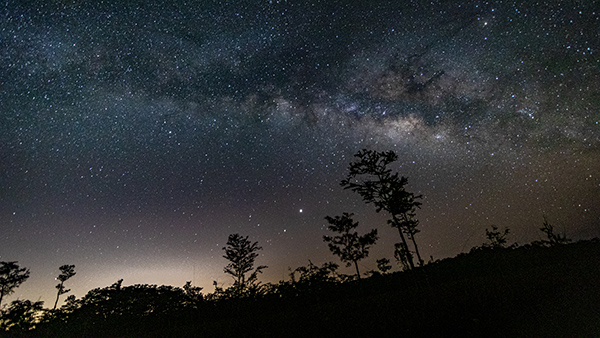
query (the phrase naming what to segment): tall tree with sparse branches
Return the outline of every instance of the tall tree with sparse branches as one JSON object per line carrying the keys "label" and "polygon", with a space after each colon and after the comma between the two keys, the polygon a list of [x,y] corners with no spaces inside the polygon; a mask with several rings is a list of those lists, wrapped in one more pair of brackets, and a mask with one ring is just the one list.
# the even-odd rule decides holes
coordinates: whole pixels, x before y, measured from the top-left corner
{"label": "tall tree with sparse branches", "polygon": [[355,230],[359,223],[352,220],[353,214],[343,213],[343,215],[334,217],[326,216],[325,218],[330,224],[328,228],[330,231],[341,234],[332,237],[327,235],[323,236],[323,240],[328,243],[329,248],[332,253],[340,257],[340,260],[348,266],[354,264],[356,271],[357,278],[361,279],[358,263],[358,261],[367,257],[369,252],[369,247],[374,244],[378,238],[376,229],[373,229],[367,234],[360,236]]}
{"label": "tall tree with sparse branches", "polygon": [[389,166],[399,158],[394,151],[381,152],[364,149],[355,154],[356,161],[350,163],[348,176],[340,182],[343,189],[349,189],[359,194],[366,203],[375,205],[377,213],[383,210],[390,214],[391,218],[388,222],[392,227],[397,228],[401,239],[400,250],[395,250],[403,254],[411,269],[414,268],[413,257],[408,245],[407,237],[411,242],[420,265],[423,264],[415,238],[416,233],[418,233],[416,215],[416,209],[421,207],[421,203],[417,200],[422,198],[422,195],[416,195],[405,190],[405,186],[409,183],[407,178],[393,172]]}
{"label": "tall tree with sparse branches", "polygon": [[71,290],[64,287],[64,282],[73,277],[76,273],[74,269],[75,269],[75,265],[63,265],[58,268],[61,272],[57,278],[56,279],[61,282],[60,283],[56,285],[56,289],[58,290],[56,299],[53,310],[55,310],[57,306],[58,302],[60,296],[69,292]]}
{"label": "tall tree with sparse branches", "polygon": [[[228,236],[227,246],[222,249],[226,251],[224,256],[230,263],[224,268],[224,272],[232,276],[234,280],[234,287],[238,295],[249,286],[253,285],[256,281],[259,273],[268,266],[258,266],[255,270],[254,267],[255,260],[258,256],[257,251],[262,250],[262,247],[258,246],[258,242],[252,243],[248,238],[248,236],[244,237],[238,234],[232,234]],[[254,271],[247,277],[246,274],[254,270]]]}
{"label": "tall tree with sparse branches", "polygon": [[13,293],[15,288],[19,287],[23,283],[29,278],[30,273],[29,269],[25,268],[21,268],[16,261],[4,262],[0,262],[0,306],[2,303],[3,297],[9,295]]}

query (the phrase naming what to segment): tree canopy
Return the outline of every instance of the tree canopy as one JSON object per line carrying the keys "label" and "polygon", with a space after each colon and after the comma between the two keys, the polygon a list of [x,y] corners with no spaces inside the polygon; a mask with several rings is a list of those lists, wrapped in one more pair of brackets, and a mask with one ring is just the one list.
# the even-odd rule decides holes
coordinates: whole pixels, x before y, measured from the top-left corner
{"label": "tree canopy", "polygon": [[56,279],[61,282],[60,283],[56,285],[57,293],[57,295],[56,300],[54,305],[54,309],[56,309],[60,295],[68,293],[71,290],[64,287],[64,282],[73,277],[76,273],[74,269],[75,269],[75,265],[63,265],[58,268],[61,272],[57,278]]}
{"label": "tree canopy", "polygon": [[17,263],[19,262],[15,261],[6,262],[2,261],[4,262],[0,262],[0,306],[2,303],[3,296],[7,296],[13,293],[15,288],[19,287],[23,283],[29,278],[30,272],[28,268],[21,268]]}
{"label": "tree canopy", "polygon": [[[255,285],[259,273],[268,266],[261,265],[254,269],[254,265],[255,261],[258,256],[258,251],[262,249],[257,242],[252,243],[248,238],[248,236],[244,237],[239,234],[232,234],[228,236],[227,246],[222,249],[226,251],[224,257],[230,262],[224,267],[224,272],[230,275],[234,278],[234,288],[238,293],[242,293],[249,287]],[[249,276],[246,275],[251,272]]]}
{"label": "tree canopy", "polygon": [[334,217],[326,216],[325,218],[330,224],[328,228],[331,231],[340,234],[332,237],[327,235],[323,236],[323,240],[327,243],[331,252],[335,255],[339,256],[341,261],[348,266],[354,264],[356,271],[357,278],[361,279],[358,265],[358,261],[367,257],[369,252],[369,247],[375,243],[377,239],[377,230],[373,229],[367,234],[360,236],[355,230],[359,222],[354,222],[352,218],[353,214],[343,213],[343,215]]}
{"label": "tree canopy", "polygon": [[405,187],[408,183],[408,179],[391,170],[390,165],[399,158],[394,151],[379,152],[374,150],[363,149],[355,154],[356,160],[349,165],[349,172],[347,176],[340,184],[345,189],[349,189],[359,194],[366,203],[375,205],[377,212],[384,211],[388,212],[392,218],[387,222],[391,226],[398,229],[402,242],[397,246],[396,253],[401,255],[401,260],[407,262],[410,268],[414,268],[412,253],[408,246],[406,236],[412,243],[420,265],[423,264],[414,235],[420,231],[416,228],[419,224],[416,218],[416,209],[421,207],[421,203],[417,200],[423,197],[407,191]]}

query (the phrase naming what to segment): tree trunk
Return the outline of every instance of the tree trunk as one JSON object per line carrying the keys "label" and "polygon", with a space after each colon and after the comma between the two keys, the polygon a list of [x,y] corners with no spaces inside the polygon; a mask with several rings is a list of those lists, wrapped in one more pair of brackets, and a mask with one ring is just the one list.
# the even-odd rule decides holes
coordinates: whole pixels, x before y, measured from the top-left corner
{"label": "tree trunk", "polygon": [[418,250],[418,247],[415,240],[414,235],[415,234],[410,234],[411,239],[413,243],[415,250],[415,252],[417,256],[419,264],[419,266],[423,266],[424,261],[422,259]]}
{"label": "tree trunk", "polygon": [[354,260],[354,264],[355,266],[358,279],[362,279],[361,278],[358,265],[356,260],[355,262]]}
{"label": "tree trunk", "polygon": [[401,228],[400,228],[398,220],[395,215],[393,218],[394,224],[396,224],[401,238],[404,246],[407,251],[407,258],[411,269],[414,269],[414,265],[412,257],[408,248],[407,242]]}
{"label": "tree trunk", "polygon": [[57,306],[58,301],[62,290],[62,286],[63,284],[61,281],[60,287],[58,289],[57,296],[54,306],[53,310],[55,310]]}
{"label": "tree trunk", "polygon": [[1,305],[4,293],[3,291],[4,290],[0,291],[0,307]]}

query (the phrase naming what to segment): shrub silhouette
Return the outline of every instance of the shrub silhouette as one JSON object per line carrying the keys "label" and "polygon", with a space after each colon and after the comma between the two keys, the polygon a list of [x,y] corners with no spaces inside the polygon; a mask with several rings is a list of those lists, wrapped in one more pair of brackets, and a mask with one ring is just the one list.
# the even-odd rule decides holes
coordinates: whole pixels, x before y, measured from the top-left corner
{"label": "shrub silhouette", "polygon": [[472,251],[491,249],[505,249],[507,248],[512,249],[518,247],[518,243],[514,243],[507,247],[507,236],[509,235],[510,231],[506,226],[503,230],[499,230],[498,226],[492,225],[490,230],[486,228],[486,237],[488,241],[480,246],[473,247],[471,250]]}
{"label": "shrub silhouette", "polygon": [[5,310],[3,310],[0,319],[0,331],[10,331],[11,334],[22,334],[33,329],[38,322],[43,312],[43,301],[32,302],[28,300],[16,300],[11,302],[9,307]]}
{"label": "shrub silhouette", "polygon": [[544,214],[543,219],[543,226],[539,229],[547,236],[547,240],[536,241],[532,243],[535,245],[546,246],[553,246],[566,244],[572,241],[566,237],[566,234],[554,234],[554,228],[549,222],[546,216]]}

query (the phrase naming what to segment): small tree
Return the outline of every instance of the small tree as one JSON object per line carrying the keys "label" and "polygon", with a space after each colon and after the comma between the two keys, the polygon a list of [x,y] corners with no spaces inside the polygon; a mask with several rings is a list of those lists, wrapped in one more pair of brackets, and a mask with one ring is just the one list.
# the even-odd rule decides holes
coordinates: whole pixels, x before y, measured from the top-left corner
{"label": "small tree", "polygon": [[232,276],[234,280],[234,288],[235,292],[238,296],[250,286],[254,286],[258,278],[258,274],[268,266],[258,266],[247,278],[246,274],[253,270],[255,261],[258,256],[257,250],[258,251],[262,249],[257,242],[252,243],[248,240],[248,236],[244,237],[238,234],[232,234],[228,236],[227,247],[222,249],[226,251],[224,256],[230,263],[224,268],[224,272]]}
{"label": "small tree", "polygon": [[378,270],[382,274],[386,274],[392,267],[390,264],[390,260],[386,258],[381,258],[376,261]]}
{"label": "small tree", "polygon": [[295,289],[301,292],[312,292],[317,290],[328,284],[335,284],[346,280],[345,275],[341,275],[336,272],[340,265],[332,262],[323,263],[320,267],[316,265],[309,260],[309,266],[300,266],[293,270],[290,269],[290,280],[289,284]]}
{"label": "small tree", "polygon": [[56,285],[56,289],[58,290],[56,299],[53,310],[55,310],[57,306],[60,295],[68,293],[71,290],[64,287],[64,282],[73,277],[76,273],[74,269],[76,265],[63,265],[58,268],[61,272],[57,278],[56,279],[60,281],[60,283]]}
{"label": "small tree", "polygon": [[184,291],[187,298],[187,301],[192,304],[196,305],[198,304],[203,300],[202,287],[192,286],[192,282],[187,280],[185,284],[182,288]]}
{"label": "small tree", "polygon": [[543,240],[541,244],[546,244],[552,246],[569,243],[571,240],[567,238],[565,233],[561,234],[554,234],[554,227],[550,224],[545,215],[543,217],[543,226],[539,229],[546,234],[548,240]]}
{"label": "small tree", "polygon": [[420,265],[423,264],[415,238],[418,222],[415,218],[417,208],[420,208],[421,203],[417,201],[421,196],[406,191],[407,178],[392,172],[388,166],[399,158],[393,151],[381,152],[364,149],[355,154],[357,161],[350,163],[348,176],[340,184],[345,189],[349,189],[359,194],[367,204],[374,203],[377,212],[383,210],[388,212],[392,217],[387,223],[397,229],[401,238],[400,249],[410,268],[414,268],[413,260],[406,237],[412,242],[414,250]]}
{"label": "small tree", "polygon": [[0,306],[2,303],[3,298],[5,295],[7,296],[13,293],[14,289],[18,287],[29,278],[30,273],[29,269],[25,268],[20,268],[16,261],[6,262],[2,261],[4,262],[0,262]]}
{"label": "small tree", "polygon": [[361,279],[358,265],[358,261],[367,257],[369,252],[369,247],[375,243],[377,239],[377,232],[376,228],[361,237],[354,229],[358,226],[358,222],[354,222],[352,218],[353,214],[343,213],[343,215],[334,217],[326,216],[325,219],[330,223],[329,230],[341,234],[333,237],[327,235],[323,236],[323,240],[328,243],[330,251],[335,255],[339,256],[341,261],[348,266],[355,265],[357,279]]}
{"label": "small tree", "polygon": [[501,232],[496,225],[492,225],[492,231],[486,229],[486,237],[490,243],[484,243],[484,247],[495,249],[505,248],[507,241],[507,237],[510,232],[508,228],[504,228]]}
{"label": "small tree", "polygon": [[502,229],[504,230],[499,230],[498,226],[492,225],[492,230],[486,229],[486,237],[488,241],[480,246],[476,246],[471,249],[470,252],[473,252],[481,250],[490,249],[495,249],[514,248],[519,245],[515,243],[507,247],[507,237],[511,231],[507,228]]}

